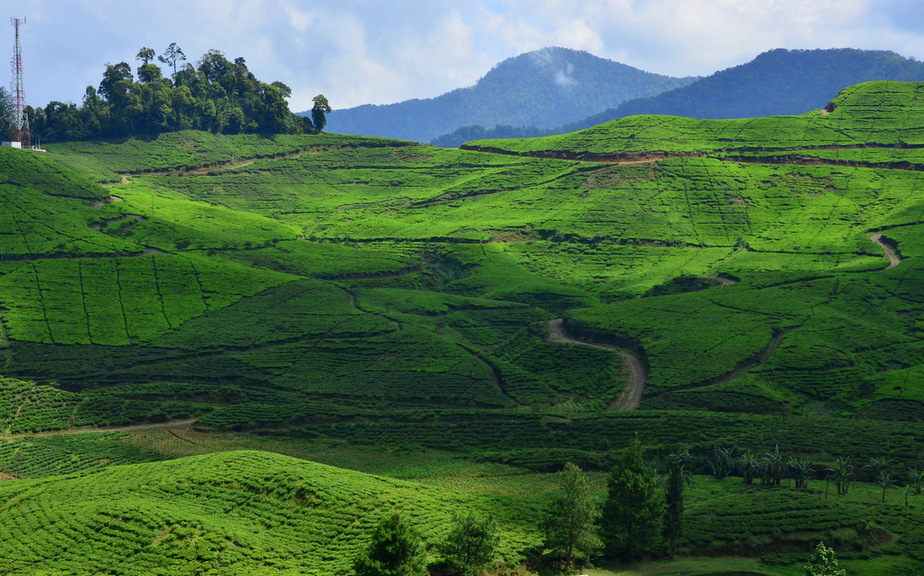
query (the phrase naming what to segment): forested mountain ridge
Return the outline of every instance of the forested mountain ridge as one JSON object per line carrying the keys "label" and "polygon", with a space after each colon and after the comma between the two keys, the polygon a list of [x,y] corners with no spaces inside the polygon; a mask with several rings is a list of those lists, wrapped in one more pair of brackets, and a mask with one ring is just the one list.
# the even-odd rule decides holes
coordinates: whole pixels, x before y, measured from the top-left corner
{"label": "forested mountain ridge", "polygon": [[389,105],[365,105],[333,112],[329,118],[328,130],[332,132],[390,137],[425,142],[463,126],[479,124],[484,126],[507,125],[552,128],[571,122],[630,99],[654,95],[692,82],[695,78],[675,78],[645,72],[627,65],[600,58],[583,51],[552,47],[523,54],[499,63],[473,86],[457,89],[431,99],[414,99]]}
{"label": "forested mountain ridge", "polygon": [[776,49],[763,53],[750,62],[720,71],[690,84],[655,96],[627,101],[614,108],[562,127],[557,131],[564,133],[586,128],[618,118],[642,114],[659,114],[708,119],[748,118],[789,114],[799,114],[823,107],[844,88],[859,83],[878,80],[924,81],[924,63],[887,51],[845,49],[790,50]]}

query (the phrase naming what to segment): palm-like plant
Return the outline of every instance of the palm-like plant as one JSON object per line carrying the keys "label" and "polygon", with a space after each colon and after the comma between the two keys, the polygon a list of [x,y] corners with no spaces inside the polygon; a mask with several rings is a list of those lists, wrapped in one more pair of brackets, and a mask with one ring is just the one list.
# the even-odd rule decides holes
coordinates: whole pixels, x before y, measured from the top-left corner
{"label": "palm-like plant", "polygon": [[837,491],[839,495],[846,495],[849,490],[849,482],[854,475],[852,471],[852,467],[849,462],[849,457],[836,459],[834,471],[834,476],[836,481]]}
{"label": "palm-like plant", "polygon": [[877,483],[882,489],[882,493],[881,502],[884,503],[885,501],[885,496],[887,488],[891,487],[893,483],[890,475],[888,471],[884,470],[880,470],[879,474],[877,478]]}
{"label": "palm-like plant", "polygon": [[736,464],[746,485],[752,485],[755,477],[760,473],[761,469],[760,462],[756,456],[749,451],[746,451],[737,459]]}
{"label": "palm-like plant", "polygon": [[785,460],[777,444],[774,451],[765,453],[760,462],[763,474],[763,483],[770,485],[780,485],[785,469]]}
{"label": "palm-like plant", "polygon": [[916,468],[911,470],[910,474],[912,483],[914,487],[914,493],[920,495],[924,489],[924,470],[918,469]]}
{"label": "palm-like plant", "polygon": [[797,457],[790,457],[788,460],[788,469],[790,470],[792,478],[795,480],[795,488],[800,489],[807,488],[807,481],[811,465],[807,459],[801,459]]}
{"label": "palm-like plant", "polygon": [[717,446],[714,449],[712,464],[714,476],[717,479],[723,479],[727,477],[734,464],[733,450]]}

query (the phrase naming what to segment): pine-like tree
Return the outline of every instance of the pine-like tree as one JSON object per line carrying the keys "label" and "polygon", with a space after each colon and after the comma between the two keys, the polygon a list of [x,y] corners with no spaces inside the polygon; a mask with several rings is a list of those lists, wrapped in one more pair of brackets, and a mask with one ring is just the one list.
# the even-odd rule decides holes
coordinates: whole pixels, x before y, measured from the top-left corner
{"label": "pine-like tree", "polygon": [[559,556],[564,569],[569,569],[583,563],[594,552],[599,549],[601,543],[597,533],[598,506],[591,496],[589,484],[583,471],[576,464],[568,463],[559,474],[559,485],[562,493],[551,502],[548,515],[544,523],[546,538],[545,545]]}
{"label": "pine-like tree", "polygon": [[630,559],[657,552],[661,549],[665,506],[664,495],[655,471],[644,463],[642,445],[635,439],[631,445],[622,451],[614,468],[608,478],[608,495],[603,507],[600,523],[602,536],[608,554]]}

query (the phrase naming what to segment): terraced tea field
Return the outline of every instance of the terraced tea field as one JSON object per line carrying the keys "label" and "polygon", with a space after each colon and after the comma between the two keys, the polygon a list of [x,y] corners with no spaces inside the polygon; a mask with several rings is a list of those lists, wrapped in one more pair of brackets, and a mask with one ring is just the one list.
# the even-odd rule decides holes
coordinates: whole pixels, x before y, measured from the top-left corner
{"label": "terraced tea field", "polygon": [[[200,433],[220,436],[251,430],[308,445],[425,455],[430,452],[537,472],[553,471],[569,460],[602,470],[635,434],[659,453],[684,445],[703,457],[717,445],[759,451],[778,444],[787,453],[830,464],[837,458],[887,457],[901,474],[924,464],[924,276],[923,107],[918,84],[872,83],[845,89],[827,109],[802,116],[720,121],[648,116],[627,118],[572,134],[538,139],[478,142],[455,151],[390,140],[331,135],[261,137],[182,132],[142,141],[57,144],[41,155],[0,148],[0,407],[0,425],[6,434],[194,420]],[[85,447],[76,440],[8,438],[0,454],[1,470],[24,479],[63,473],[118,475],[115,466],[158,461],[181,452],[129,444],[135,436],[109,432]],[[829,529],[874,562],[882,557],[866,532],[835,523]],[[218,563],[234,545],[264,558],[268,546],[223,533],[222,542],[203,543]],[[754,534],[754,543],[727,542],[711,528],[697,527],[726,548],[765,553],[771,533]],[[297,570],[279,558],[245,564],[253,570]],[[128,527],[139,547],[159,526]],[[908,536],[895,554],[907,560],[920,552]],[[796,499],[791,510],[819,507]]]}

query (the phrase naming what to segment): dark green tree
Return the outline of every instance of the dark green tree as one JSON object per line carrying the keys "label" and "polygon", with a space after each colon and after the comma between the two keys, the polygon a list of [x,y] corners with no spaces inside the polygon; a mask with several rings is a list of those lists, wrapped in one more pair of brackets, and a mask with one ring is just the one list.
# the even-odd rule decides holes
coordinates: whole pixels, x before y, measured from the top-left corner
{"label": "dark green tree", "polygon": [[356,576],[427,576],[426,563],[426,554],[420,537],[414,529],[401,519],[396,511],[381,518],[374,530],[368,547],[360,553],[354,562],[353,568]]}
{"label": "dark green tree", "polygon": [[545,545],[560,557],[563,569],[567,570],[584,563],[601,545],[596,524],[599,515],[597,503],[591,497],[589,483],[583,471],[576,464],[568,463],[559,474],[559,485],[561,493],[550,502],[549,511],[543,525],[546,536]]}
{"label": "dark green tree", "polygon": [[323,94],[319,94],[312,99],[313,105],[311,112],[312,119],[314,126],[318,132],[322,132],[326,124],[326,114],[332,111],[327,99]]}
{"label": "dark green tree", "polygon": [[665,493],[666,507],[664,530],[664,537],[668,545],[668,551],[671,556],[675,555],[676,548],[683,534],[684,491],[686,486],[693,486],[693,477],[689,469],[692,458],[688,450],[683,449],[668,455],[668,475]]}
{"label": "dark green tree", "polygon": [[616,465],[607,480],[608,495],[603,507],[600,522],[601,534],[609,554],[629,559],[656,552],[661,548],[665,508],[664,495],[655,471],[644,463],[642,447],[637,438],[629,446],[620,452]]}
{"label": "dark green tree", "polygon": [[450,568],[458,574],[466,576],[472,576],[489,564],[493,560],[496,547],[500,543],[495,520],[489,516],[480,516],[473,513],[465,515],[453,515],[453,527],[447,538],[440,546],[440,551]]}

